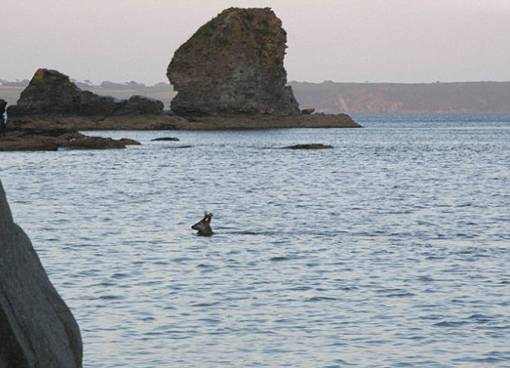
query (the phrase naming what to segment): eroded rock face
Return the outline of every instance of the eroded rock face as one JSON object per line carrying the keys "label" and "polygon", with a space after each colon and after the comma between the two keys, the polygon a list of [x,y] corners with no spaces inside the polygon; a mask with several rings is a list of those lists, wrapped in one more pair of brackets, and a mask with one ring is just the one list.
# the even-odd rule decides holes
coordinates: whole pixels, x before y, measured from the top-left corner
{"label": "eroded rock face", "polygon": [[65,75],[55,70],[43,69],[38,69],[26,89],[22,92],[17,104],[9,107],[8,112],[10,117],[33,115],[42,115],[55,114],[62,115],[95,116],[133,115],[144,114],[159,114],[163,112],[163,103],[159,101],[140,96],[134,96],[127,100],[118,100],[109,96],[100,96],[89,91],[84,91],[79,88]]}
{"label": "eroded rock face", "polygon": [[229,8],[203,26],[184,44],[176,51],[167,71],[167,76],[178,93],[171,103],[172,110],[179,114],[199,114],[208,115],[242,113],[250,113],[288,115],[296,115],[300,113],[297,102],[290,87],[286,86],[286,72],[283,65],[286,46],[286,33],[282,27],[281,21],[270,8],[253,8],[247,9]]}
{"label": "eroded rock face", "polygon": [[0,181],[0,368],[75,368],[82,367],[82,343],[79,328],[72,314],[51,283],[28,237],[14,222]]}

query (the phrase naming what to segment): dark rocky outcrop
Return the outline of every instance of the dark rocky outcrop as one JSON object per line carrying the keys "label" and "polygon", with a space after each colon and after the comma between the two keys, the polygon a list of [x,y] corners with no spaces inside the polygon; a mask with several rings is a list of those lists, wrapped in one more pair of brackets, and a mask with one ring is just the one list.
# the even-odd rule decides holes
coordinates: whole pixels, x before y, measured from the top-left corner
{"label": "dark rocky outcrop", "polygon": [[286,72],[283,65],[286,46],[286,33],[282,27],[281,21],[270,8],[253,8],[247,9],[229,8],[204,25],[185,43],[176,51],[167,71],[167,75],[177,93],[171,104],[172,110],[179,114],[212,115],[218,114],[247,113],[286,115],[298,115],[300,111],[291,89],[287,85]]}
{"label": "dark rocky outcrop", "polygon": [[26,89],[22,92],[17,104],[9,107],[8,112],[9,118],[15,118],[21,116],[48,115],[104,116],[150,114],[161,114],[163,110],[163,103],[159,101],[140,96],[133,96],[127,100],[120,100],[107,96],[100,96],[88,91],[84,91],[79,88],[70,80],[68,76],[54,70],[44,69],[38,69]]}
{"label": "dark rocky outcrop", "polygon": [[124,138],[119,140],[108,138],[87,136],[77,132],[64,129],[51,129],[7,128],[0,131],[0,151],[55,151],[60,148],[67,149],[120,149],[124,148],[128,145],[139,145],[140,143],[134,140]]}
{"label": "dark rocky outcrop", "polygon": [[51,283],[28,237],[14,222],[0,181],[0,368],[82,368],[82,344],[79,327],[70,311]]}
{"label": "dark rocky outcrop", "polygon": [[11,117],[22,115],[51,114],[110,114],[115,108],[115,100],[112,98],[98,96],[90,92],[80,90],[74,83],[70,81],[69,77],[55,70],[42,69],[38,69],[26,89],[22,92],[17,104],[9,107],[8,112]]}
{"label": "dark rocky outcrop", "polygon": [[5,127],[5,114],[7,103],[5,100],[1,99],[0,100],[0,129],[6,128]]}
{"label": "dark rocky outcrop", "polygon": [[319,143],[313,143],[311,144],[298,144],[285,147],[282,148],[287,149],[302,149],[309,150],[326,149],[330,149],[334,147],[330,145],[321,144]]}

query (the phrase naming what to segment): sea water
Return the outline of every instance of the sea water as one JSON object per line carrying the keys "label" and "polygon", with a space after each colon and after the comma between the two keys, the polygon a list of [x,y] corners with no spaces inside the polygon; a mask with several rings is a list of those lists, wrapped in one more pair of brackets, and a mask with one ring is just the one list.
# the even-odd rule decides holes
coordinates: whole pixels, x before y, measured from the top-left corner
{"label": "sea water", "polygon": [[[0,174],[16,220],[30,236],[51,279],[78,319],[84,341],[85,367],[373,367],[510,367],[510,115],[373,115],[356,117],[364,129],[298,129],[202,132],[89,132],[106,136],[135,138],[144,144],[123,150],[0,153]],[[201,219],[205,210],[213,212],[213,238],[196,237],[189,226]],[[300,143],[332,144],[331,150],[285,150],[280,147]],[[177,136],[181,142],[151,142],[152,137]]]}

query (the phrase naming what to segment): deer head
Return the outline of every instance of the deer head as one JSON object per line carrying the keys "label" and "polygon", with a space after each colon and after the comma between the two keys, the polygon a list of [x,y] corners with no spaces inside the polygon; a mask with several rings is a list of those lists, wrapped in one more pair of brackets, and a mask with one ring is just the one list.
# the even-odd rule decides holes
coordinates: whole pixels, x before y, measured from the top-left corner
{"label": "deer head", "polygon": [[212,236],[213,232],[211,227],[210,224],[212,217],[212,213],[205,212],[203,219],[198,222],[191,227],[193,230],[197,230],[199,236]]}

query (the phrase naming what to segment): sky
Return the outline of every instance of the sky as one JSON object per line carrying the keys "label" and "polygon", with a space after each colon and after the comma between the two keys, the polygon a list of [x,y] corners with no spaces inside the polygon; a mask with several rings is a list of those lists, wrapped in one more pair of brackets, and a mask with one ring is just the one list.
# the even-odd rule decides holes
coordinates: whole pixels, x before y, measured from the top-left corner
{"label": "sky", "polygon": [[285,63],[289,80],[320,82],[327,80],[342,82],[389,82],[510,81],[510,0],[279,0],[267,1],[245,0],[231,1],[221,0],[1,0],[0,34],[2,38],[0,57],[0,78],[11,80],[30,78],[37,68],[42,67],[56,69],[78,80],[90,80],[95,83],[107,80],[118,82],[136,81],[150,84],[166,80],[166,68],[175,50],[183,43],[203,24],[227,7],[271,7],[282,20],[288,35],[288,49]]}

